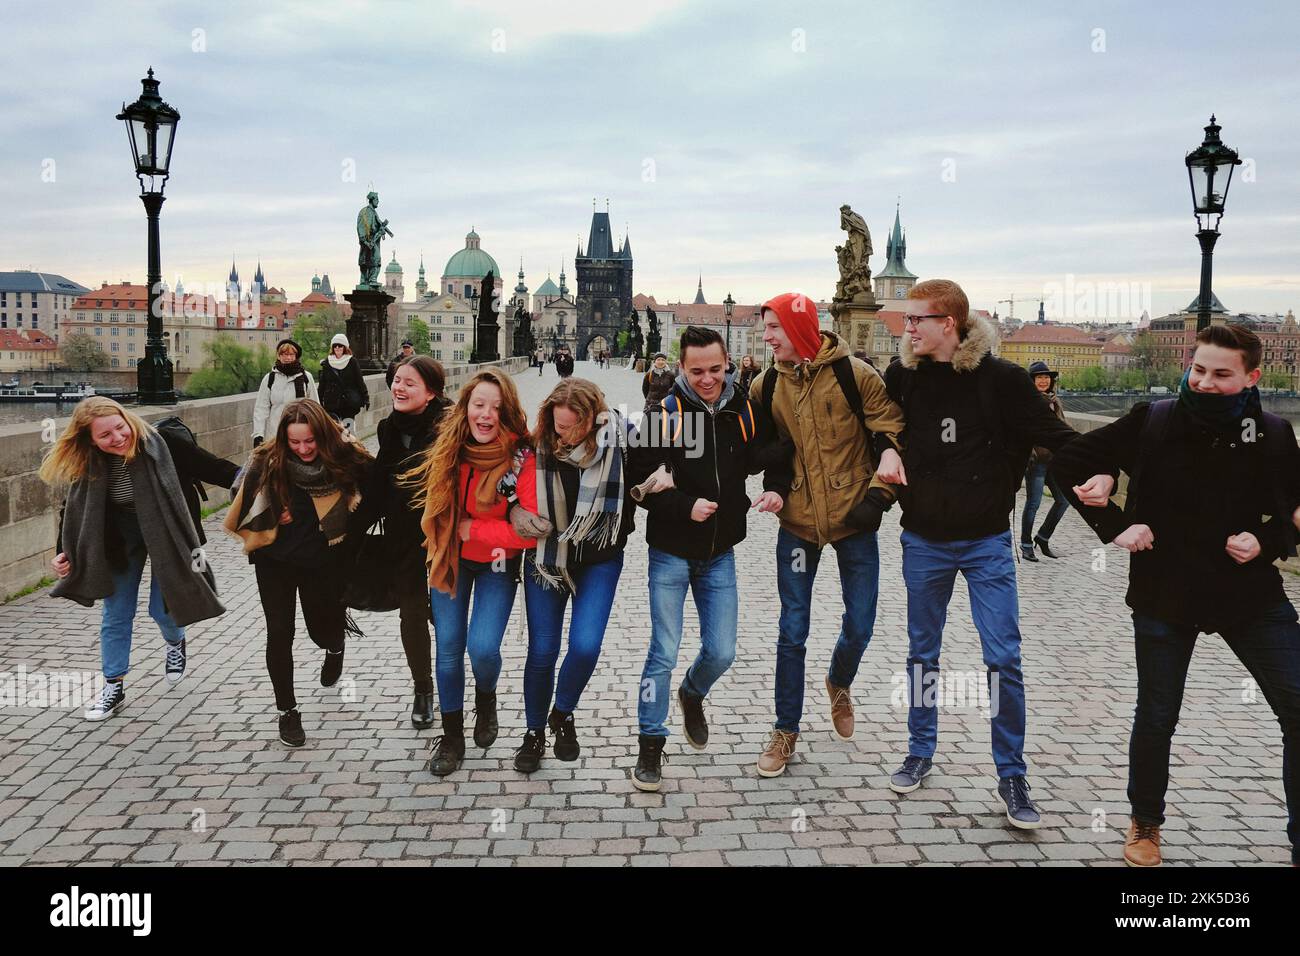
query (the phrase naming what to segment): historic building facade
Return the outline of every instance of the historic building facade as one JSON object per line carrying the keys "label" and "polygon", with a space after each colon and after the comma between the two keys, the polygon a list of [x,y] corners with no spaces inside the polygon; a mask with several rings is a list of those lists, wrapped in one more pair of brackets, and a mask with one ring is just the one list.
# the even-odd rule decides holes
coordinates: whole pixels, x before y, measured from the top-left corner
{"label": "historic building facade", "polygon": [[627,329],[629,322],[636,314],[633,304],[633,260],[629,240],[626,236],[616,251],[614,247],[608,212],[593,212],[588,242],[585,254],[580,243],[574,265],[577,278],[577,313],[575,358],[587,359],[588,345],[598,336],[607,342],[612,353],[619,333]]}

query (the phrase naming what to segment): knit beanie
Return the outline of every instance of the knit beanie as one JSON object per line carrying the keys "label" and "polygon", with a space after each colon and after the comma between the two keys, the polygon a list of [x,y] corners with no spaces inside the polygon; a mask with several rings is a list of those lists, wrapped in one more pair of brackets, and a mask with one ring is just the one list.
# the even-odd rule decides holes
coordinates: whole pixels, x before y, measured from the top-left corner
{"label": "knit beanie", "polygon": [[800,360],[812,360],[821,349],[821,336],[816,303],[803,294],[795,293],[785,293],[773,297],[763,304],[762,309],[773,311],[789,339]]}
{"label": "knit beanie", "polygon": [[276,346],[276,352],[278,353],[283,346],[287,344],[292,346],[297,353],[298,358],[300,361],[303,352],[302,347],[295,341],[289,338],[286,338],[279,341]]}
{"label": "knit beanie", "polygon": [[336,333],[331,340],[331,351],[334,345],[341,345],[350,350],[350,344],[345,334],[343,333]]}

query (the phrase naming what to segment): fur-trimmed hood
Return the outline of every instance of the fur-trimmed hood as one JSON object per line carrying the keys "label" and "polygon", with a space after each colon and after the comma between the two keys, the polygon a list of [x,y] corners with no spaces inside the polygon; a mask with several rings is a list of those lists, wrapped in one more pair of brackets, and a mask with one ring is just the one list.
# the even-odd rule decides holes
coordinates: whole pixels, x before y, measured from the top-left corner
{"label": "fur-trimmed hood", "polygon": [[[989,320],[976,316],[971,316],[966,337],[961,340],[953,356],[951,363],[955,372],[973,372],[979,365],[985,354],[992,352],[998,341],[997,331]],[[913,354],[909,335],[905,329],[900,344],[900,361],[904,367],[916,369],[919,359]]]}

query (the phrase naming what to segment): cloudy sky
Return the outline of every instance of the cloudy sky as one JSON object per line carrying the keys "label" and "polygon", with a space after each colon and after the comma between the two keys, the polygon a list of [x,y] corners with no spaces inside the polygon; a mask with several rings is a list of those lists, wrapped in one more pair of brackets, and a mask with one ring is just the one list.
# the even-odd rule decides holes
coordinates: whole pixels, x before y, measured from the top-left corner
{"label": "cloudy sky", "polygon": [[145,225],[118,111],[151,64],[181,118],[162,224],[164,277],[194,286],[224,281],[233,254],[246,280],[260,257],[269,282],[301,298],[317,270],[345,289],[356,283],[354,219],[372,182],[395,235],[383,255],[396,251],[412,291],[420,253],[435,280],[472,225],[512,281],[522,255],[530,289],[567,265],[590,225],[593,197],[632,238],[637,289],[665,302],[693,297],[699,271],[709,300],[757,301],[787,289],[829,298],[835,285],[840,203],[849,202],[871,225],[879,270],[896,202],[900,200],[913,273],[959,280],[979,307],[1056,292],[1063,318],[1086,318],[1088,292],[1158,314],[1182,308],[1195,296],[1200,261],[1183,155],[1199,143],[1212,110],[1247,163],[1234,179],[1216,255],[1215,291],[1231,311],[1283,312],[1300,306],[1300,18],[1291,2],[1139,4],[696,0],[473,2],[47,3],[39,17],[15,0],[0,0],[5,37],[0,96],[0,195],[7,221],[0,244],[0,269],[29,267],[64,274],[87,285],[145,277]]}

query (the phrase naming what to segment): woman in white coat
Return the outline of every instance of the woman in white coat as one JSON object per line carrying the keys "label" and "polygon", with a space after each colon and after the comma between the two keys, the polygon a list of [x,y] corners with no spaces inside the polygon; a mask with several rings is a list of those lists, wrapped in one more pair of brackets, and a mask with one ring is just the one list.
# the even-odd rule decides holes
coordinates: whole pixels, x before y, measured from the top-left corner
{"label": "woman in white coat", "polygon": [[301,365],[302,347],[294,340],[286,338],[277,343],[277,360],[272,370],[263,378],[254,408],[252,438],[254,448],[258,446],[267,434],[274,434],[283,408],[290,402],[305,398],[319,402],[317,384],[310,374]]}

